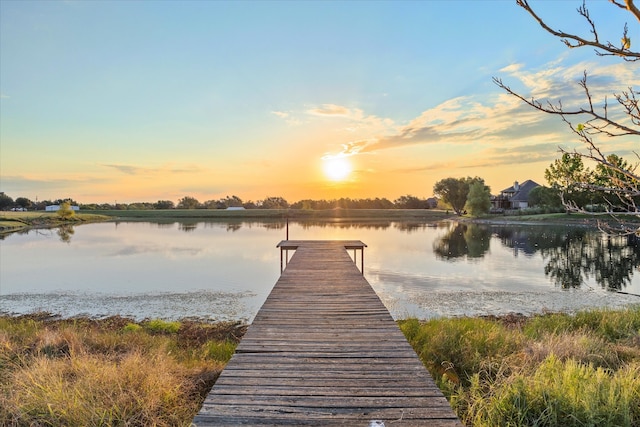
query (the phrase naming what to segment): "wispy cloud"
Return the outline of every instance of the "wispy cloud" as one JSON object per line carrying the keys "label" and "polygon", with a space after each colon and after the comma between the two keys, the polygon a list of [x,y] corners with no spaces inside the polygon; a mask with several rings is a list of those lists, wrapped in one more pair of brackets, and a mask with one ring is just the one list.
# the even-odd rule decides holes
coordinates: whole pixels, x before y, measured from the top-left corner
{"label": "wispy cloud", "polygon": [[348,108],[343,106],[332,104],[324,104],[318,107],[312,108],[307,111],[309,115],[310,114],[320,116],[343,116],[347,117],[351,115],[351,110]]}
{"label": "wispy cloud", "polygon": [[11,97],[3,93],[0,93],[0,99],[8,99]]}
{"label": "wispy cloud", "polygon": [[284,120],[287,124],[295,126],[295,125],[299,125],[303,122],[301,120],[297,118],[292,115],[292,112],[282,111],[272,111],[271,113]]}
{"label": "wispy cloud", "polygon": [[558,158],[559,146],[553,143],[536,144],[507,147],[492,147],[485,150],[475,156],[462,160],[458,159],[447,161],[432,162],[421,166],[415,167],[401,168],[394,172],[408,173],[441,170],[464,169],[474,169],[486,167],[497,167],[507,165],[546,162],[551,163],[554,159]]}
{"label": "wispy cloud", "polygon": [[176,174],[192,173],[200,171],[202,169],[198,166],[178,167],[168,166],[166,165],[154,168],[131,165],[123,164],[101,164],[101,166],[113,169],[125,174],[138,176],[143,175],[154,175],[171,173]]}
{"label": "wispy cloud", "polygon": [[348,121],[344,128],[347,132],[369,135],[376,133],[387,132],[394,128],[395,124],[392,119],[379,117],[374,115],[367,115],[362,109],[356,108],[351,108],[344,106],[333,104],[324,104],[317,107],[311,108],[306,111],[307,115],[331,119],[337,119]]}
{"label": "wispy cloud", "polygon": [[[370,153],[382,150],[425,144],[482,144],[487,146],[512,147],[525,149],[535,140],[542,144],[536,147],[551,147],[574,139],[558,117],[544,114],[528,106],[516,98],[503,92],[496,88],[495,92],[485,95],[461,96],[444,102],[423,112],[406,125],[397,127],[394,132],[367,138],[358,139],[342,145],[342,154]],[[627,64],[605,65],[582,63],[564,67],[557,60],[537,70],[526,70],[524,64],[512,64],[500,70],[505,80],[514,80],[519,92],[533,96],[545,102],[557,103],[560,98],[563,106],[573,107],[586,105],[585,94],[577,83],[582,77],[584,68],[590,70],[589,82],[593,98],[601,107],[606,96],[611,100],[612,92],[624,90],[630,85],[640,86],[639,67]],[[350,110],[330,104],[320,110],[328,113],[348,115]],[[500,154],[506,159],[506,151],[501,147]],[[537,161],[534,156],[530,161]]]}
{"label": "wispy cloud", "polygon": [[48,177],[44,178],[28,176],[16,176],[2,176],[2,190],[13,197],[33,194],[42,196],[44,193],[61,192],[68,192],[70,188],[74,188],[87,182],[100,183],[106,181],[99,178],[83,176],[79,177]]}

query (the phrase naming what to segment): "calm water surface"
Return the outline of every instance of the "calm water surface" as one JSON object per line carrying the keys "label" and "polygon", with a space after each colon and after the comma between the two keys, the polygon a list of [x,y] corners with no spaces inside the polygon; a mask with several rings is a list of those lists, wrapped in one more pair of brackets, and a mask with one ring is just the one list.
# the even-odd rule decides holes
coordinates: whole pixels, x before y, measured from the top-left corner
{"label": "calm water surface", "polygon": [[[189,318],[251,321],[279,277],[280,253],[275,244],[285,238],[285,224],[281,222],[232,222],[209,221],[161,223],[124,222],[91,224],[56,230],[33,230],[27,233],[9,235],[0,241],[0,312],[13,314],[46,311],[64,316],[87,315],[99,317],[118,314],[139,319],[154,317],[169,319]],[[640,243],[637,239],[607,237],[594,230],[566,227],[534,226],[485,226],[451,223],[431,224],[380,221],[376,222],[292,222],[289,226],[290,239],[357,239],[366,242],[364,274],[395,318],[413,316],[427,318],[439,316],[570,311],[588,307],[619,307],[640,302]]]}

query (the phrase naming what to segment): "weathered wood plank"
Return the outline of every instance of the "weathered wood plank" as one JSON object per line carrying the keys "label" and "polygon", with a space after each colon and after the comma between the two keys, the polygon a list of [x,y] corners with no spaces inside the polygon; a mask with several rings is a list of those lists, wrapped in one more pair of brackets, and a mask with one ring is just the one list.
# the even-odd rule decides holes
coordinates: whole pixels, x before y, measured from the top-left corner
{"label": "weathered wood plank", "polygon": [[438,427],[460,426],[458,419],[390,315],[345,249],[363,249],[366,245],[358,241],[285,241],[277,245],[284,249],[295,249],[273,290],[256,316],[232,358],[209,394],[194,422],[195,426],[226,425],[367,425],[374,419],[396,426],[428,425]]}

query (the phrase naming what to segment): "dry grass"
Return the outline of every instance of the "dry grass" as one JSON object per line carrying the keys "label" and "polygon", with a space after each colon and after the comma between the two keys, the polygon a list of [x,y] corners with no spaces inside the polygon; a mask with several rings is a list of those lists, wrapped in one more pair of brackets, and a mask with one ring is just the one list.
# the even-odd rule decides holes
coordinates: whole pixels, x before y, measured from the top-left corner
{"label": "dry grass", "polygon": [[[47,425],[67,425],[188,426],[215,380],[232,354],[245,329],[242,325],[227,323],[212,325],[190,322],[182,323],[153,321],[138,324],[118,317],[95,322],[87,319],[65,320],[49,320],[36,317],[0,317],[0,425],[14,426]],[[221,347],[226,351],[211,351]]]}

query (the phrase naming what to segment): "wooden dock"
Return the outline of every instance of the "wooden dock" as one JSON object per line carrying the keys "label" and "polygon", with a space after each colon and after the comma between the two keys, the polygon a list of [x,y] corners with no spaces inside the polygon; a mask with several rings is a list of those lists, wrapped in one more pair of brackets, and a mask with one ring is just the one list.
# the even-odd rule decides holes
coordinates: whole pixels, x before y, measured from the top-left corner
{"label": "wooden dock", "polygon": [[347,252],[347,248],[364,251],[365,245],[359,241],[283,241],[277,247],[296,250],[279,279],[193,421],[195,426],[278,425],[421,426],[461,426],[456,416],[389,313]]}

